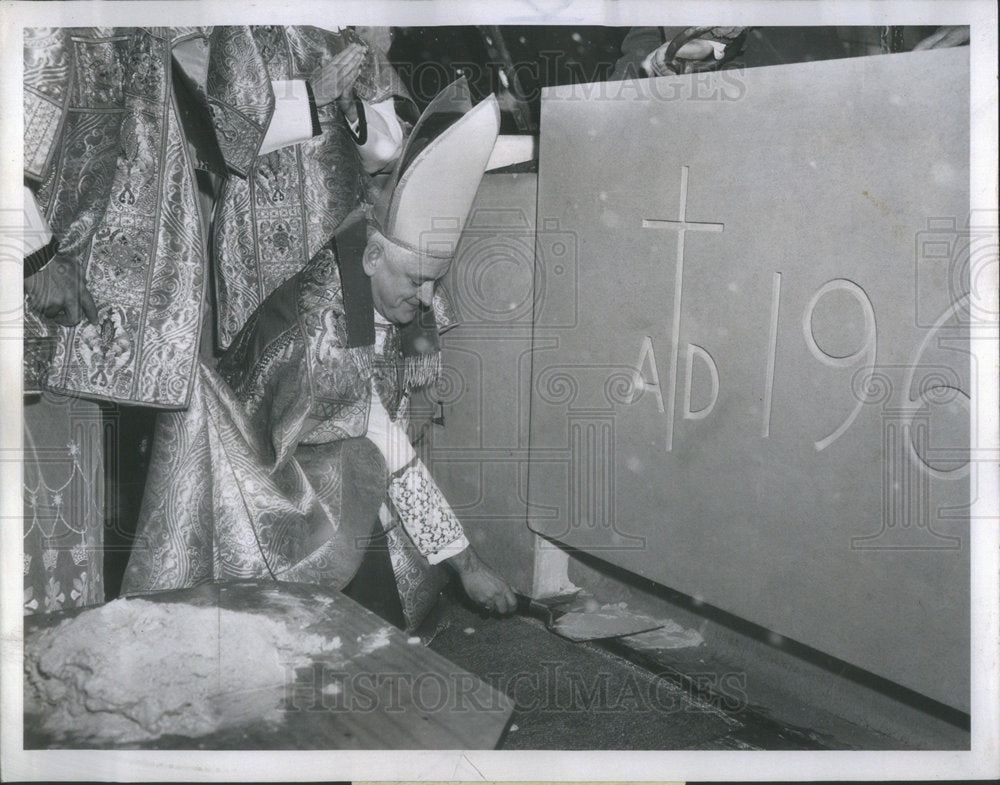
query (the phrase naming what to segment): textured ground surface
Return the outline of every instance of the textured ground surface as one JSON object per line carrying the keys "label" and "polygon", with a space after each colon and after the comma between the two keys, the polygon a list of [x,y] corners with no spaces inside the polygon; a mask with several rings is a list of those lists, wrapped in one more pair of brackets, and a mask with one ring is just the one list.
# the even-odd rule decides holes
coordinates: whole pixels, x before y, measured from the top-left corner
{"label": "textured ground surface", "polygon": [[514,699],[516,706],[511,725],[500,743],[500,749],[638,749],[661,750],[700,749],[845,749],[857,744],[777,722],[747,705],[735,674],[730,684],[715,682],[713,694],[696,688],[665,669],[640,667],[594,643],[574,643],[552,634],[536,619],[484,617],[454,600],[444,601],[437,633],[429,646],[461,667],[470,670]]}

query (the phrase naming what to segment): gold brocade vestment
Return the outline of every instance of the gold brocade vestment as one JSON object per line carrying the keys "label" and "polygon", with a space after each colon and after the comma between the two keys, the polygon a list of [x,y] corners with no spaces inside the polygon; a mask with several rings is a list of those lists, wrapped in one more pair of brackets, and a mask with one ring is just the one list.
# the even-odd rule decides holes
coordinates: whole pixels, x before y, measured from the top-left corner
{"label": "gold brocade vestment", "polygon": [[[364,376],[348,351],[344,300],[334,252],[327,245],[299,272],[271,293],[240,332],[216,371],[201,365],[190,408],[158,417],[150,470],[133,549],[123,585],[125,594],[183,588],[206,582],[268,578],[343,588],[355,573],[375,531],[376,514],[386,496],[387,474],[384,458],[366,435],[372,396],[377,394],[395,420],[405,419],[408,391],[403,382],[405,364],[396,325],[383,327],[371,380]],[[440,568],[432,568],[399,526],[388,525],[387,547],[407,627],[413,630],[433,606],[445,578]],[[447,327],[454,322],[442,297],[435,304],[439,323]]]}
{"label": "gold brocade vestment", "polygon": [[[99,321],[62,329],[26,311],[26,367],[37,373],[39,386],[68,395],[168,409],[187,407],[195,375],[207,277],[207,230],[199,215],[195,165],[179,111],[176,80],[184,78],[171,55],[176,45],[198,38],[207,43],[207,71],[190,91],[203,107],[205,132],[226,176],[214,219],[219,336],[225,346],[269,291],[300,269],[362,195],[366,186],[356,148],[334,106],[321,109],[322,135],[258,157],[276,103],[270,80],[306,77],[356,37],[350,30],[333,33],[310,28],[228,26],[211,28],[28,28],[24,35],[25,179],[31,183],[63,253],[85,270],[87,285],[98,305]],[[380,100],[401,91],[391,69],[374,48],[366,58],[356,90],[366,100]]]}

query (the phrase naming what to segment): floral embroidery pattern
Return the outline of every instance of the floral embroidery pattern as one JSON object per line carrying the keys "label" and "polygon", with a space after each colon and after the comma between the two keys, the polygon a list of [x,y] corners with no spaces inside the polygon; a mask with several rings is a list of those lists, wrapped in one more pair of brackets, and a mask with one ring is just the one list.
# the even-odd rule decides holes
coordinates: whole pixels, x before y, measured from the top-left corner
{"label": "floral embroidery pattern", "polygon": [[45,612],[51,612],[62,609],[65,599],[65,594],[62,592],[60,582],[53,577],[48,579],[46,586],[44,605],[45,605]]}
{"label": "floral embroidery pattern", "polygon": [[87,574],[84,570],[78,577],[73,578],[73,588],[70,595],[72,600],[76,601],[79,600],[86,595],[87,585]]}
{"label": "floral embroidery pattern", "polygon": [[24,609],[25,615],[35,612],[38,608],[38,601],[34,597],[34,591],[32,586],[26,586],[24,594]]}
{"label": "floral embroidery pattern", "polygon": [[46,393],[40,400],[26,404],[24,410],[24,442],[25,446],[23,495],[24,509],[23,528],[24,558],[23,563],[24,613],[50,612],[103,602],[103,511],[99,492],[102,467],[100,441],[100,412],[96,405],[85,401],[55,398]]}
{"label": "floral embroidery pattern", "polygon": [[421,554],[430,557],[465,534],[459,521],[423,463],[419,462],[408,468],[391,482],[389,494],[406,531]]}

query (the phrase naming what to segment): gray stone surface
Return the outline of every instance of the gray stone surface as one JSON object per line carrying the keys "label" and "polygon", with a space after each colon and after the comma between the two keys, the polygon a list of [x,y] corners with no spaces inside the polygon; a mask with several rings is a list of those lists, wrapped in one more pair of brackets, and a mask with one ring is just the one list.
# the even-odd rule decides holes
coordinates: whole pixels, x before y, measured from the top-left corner
{"label": "gray stone surface", "polygon": [[961,709],[969,706],[968,345],[968,270],[961,250],[968,245],[968,48],[597,86],[554,88],[543,96],[538,219],[540,243],[558,236],[571,253],[539,258],[531,396],[530,524],[538,531]]}
{"label": "gray stone surface", "polygon": [[458,250],[445,284],[462,322],[442,336],[442,383],[414,406],[417,421],[429,416],[443,418],[443,424],[429,425],[421,445],[433,475],[455,509],[477,551],[522,593],[530,593],[533,581],[535,536],[527,527],[528,416],[532,312],[534,277],[537,174],[485,174]]}

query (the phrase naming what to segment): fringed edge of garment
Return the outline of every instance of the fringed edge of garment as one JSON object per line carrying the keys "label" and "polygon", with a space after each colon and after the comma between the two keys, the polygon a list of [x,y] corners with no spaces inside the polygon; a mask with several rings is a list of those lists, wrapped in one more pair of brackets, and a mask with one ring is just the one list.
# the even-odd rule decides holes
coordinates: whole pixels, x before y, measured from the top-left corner
{"label": "fringed edge of garment", "polygon": [[407,356],[405,359],[404,386],[410,388],[423,387],[435,382],[440,374],[441,368],[441,356],[439,350],[423,354]]}
{"label": "fringed edge of garment", "polygon": [[360,346],[356,347],[348,347],[347,351],[353,362],[361,375],[366,379],[371,380],[374,375],[375,355],[373,346]]}

